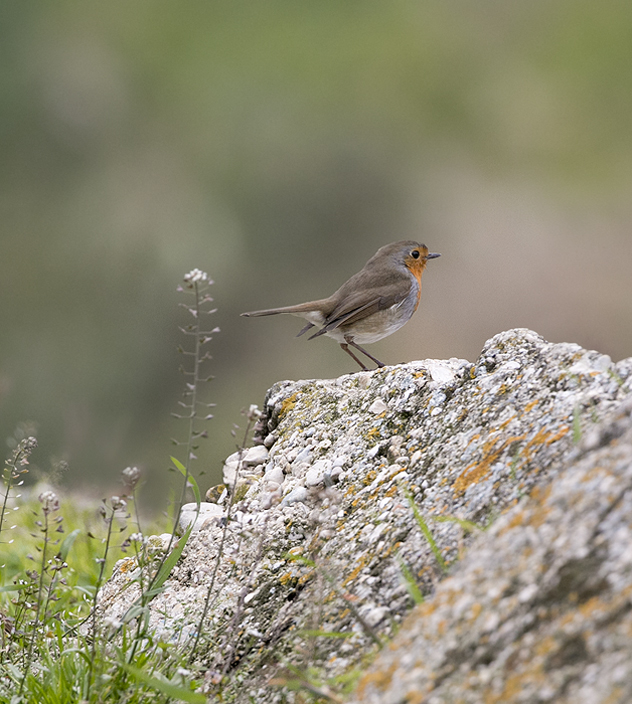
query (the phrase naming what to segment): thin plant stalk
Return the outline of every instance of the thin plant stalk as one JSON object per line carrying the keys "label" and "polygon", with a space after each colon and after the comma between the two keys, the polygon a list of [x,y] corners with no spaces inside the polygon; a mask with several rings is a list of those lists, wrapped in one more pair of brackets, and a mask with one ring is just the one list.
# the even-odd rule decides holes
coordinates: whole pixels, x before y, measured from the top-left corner
{"label": "thin plant stalk", "polygon": [[195,435],[195,423],[197,419],[198,389],[198,381],[200,377],[202,337],[200,325],[200,292],[198,283],[194,281],[195,309],[195,329],[194,333],[195,341],[193,380],[193,384],[188,385],[191,392],[191,408],[189,416],[189,429],[187,434],[186,457],[184,465],[185,471],[180,497],[174,519],[174,523],[170,538],[165,553],[168,554],[171,550],[181,515],[182,507],[185,501],[188,487],[191,464],[193,457],[193,443]]}
{"label": "thin plant stalk", "polygon": [[230,522],[231,513],[242,463],[242,459],[249,434],[254,422],[254,416],[249,415],[243,439],[238,451],[239,453],[237,466],[235,472],[233,487],[229,499],[226,512],[226,517],[210,582],[206,592],[205,601],[196,632],[195,639],[188,658],[188,664],[191,664],[196,653],[202,634],[205,620],[211,604],[211,595],[213,591],[221,560]]}
{"label": "thin plant stalk", "polygon": [[24,661],[24,670],[19,689],[19,693],[21,696],[32,662],[33,650],[37,634],[40,617],[40,613],[42,609],[42,594],[44,590],[44,580],[46,571],[47,549],[49,541],[49,514],[54,508],[58,498],[51,492],[47,492],[39,497],[43,504],[42,512],[44,517],[44,521],[41,531],[44,535],[44,539],[41,554],[41,560],[34,618],[28,646]]}
{"label": "thin plant stalk", "polygon": [[[203,305],[212,300],[207,294],[203,294],[201,286],[212,283],[207,274],[198,270],[194,270],[185,276],[185,283],[193,292],[196,301],[192,307],[182,304],[193,316],[195,322],[187,328],[182,328],[182,332],[195,338],[195,350],[188,352],[182,350],[186,356],[193,356],[193,370],[182,372],[191,378],[191,382],[186,382],[188,402],[180,404],[189,410],[188,414],[176,417],[188,420],[189,424],[186,443],[186,456],[184,465],[171,458],[183,475],[182,486],[168,543],[159,562],[146,588],[141,584],[140,608],[144,609],[155,595],[164,578],[164,572],[173,548],[187,491],[193,480],[196,496],[197,487],[191,474],[191,463],[195,456],[194,452],[196,448],[194,442],[203,434],[196,431],[196,421],[201,420],[198,414],[200,383],[210,379],[203,379],[201,375],[202,364],[211,356],[202,353],[202,347],[212,339],[211,334],[219,330],[206,331],[202,329],[201,321],[204,314],[212,314],[215,310],[204,310]],[[132,665],[146,620],[138,617],[136,637],[126,660],[128,665]],[[179,549],[183,548],[191,532],[187,530],[180,540]]]}
{"label": "thin plant stalk", "polygon": [[[116,510],[121,507],[113,501],[118,497],[112,497],[112,502],[110,506],[110,515],[107,521],[107,531],[103,556],[99,558],[100,568],[95,587],[91,612],[92,618],[91,637],[91,656],[89,666],[86,696],[86,699],[89,699],[94,677],[94,664],[96,660],[97,626],[97,608],[99,591],[103,582],[103,578],[108,554],[110,549]],[[102,506],[102,512],[107,511],[106,506]]]}
{"label": "thin plant stalk", "polygon": [[6,461],[4,476],[5,489],[3,499],[2,507],[0,511],[0,535],[2,531],[10,494],[15,482],[21,474],[27,472],[28,459],[33,450],[37,447],[37,440],[33,437],[29,437],[20,441],[14,451],[10,459]]}
{"label": "thin plant stalk", "polygon": [[[190,481],[191,469],[191,461],[195,459],[194,450],[194,441],[199,435],[196,431],[195,423],[199,418],[197,409],[200,404],[198,399],[200,382],[205,380],[201,378],[201,364],[209,358],[208,354],[202,354],[202,346],[211,340],[211,333],[218,332],[217,328],[211,331],[203,331],[201,325],[202,315],[216,312],[202,309],[203,304],[212,300],[208,295],[201,296],[200,284],[208,284],[212,283],[207,274],[198,270],[194,270],[184,277],[188,287],[192,289],[195,297],[195,305],[191,308],[185,306],[192,314],[195,321],[191,329],[182,329],[183,333],[195,336],[195,351],[186,353],[194,359],[193,370],[189,372],[183,372],[192,378],[192,383],[187,383],[190,399],[186,406],[189,410],[188,415],[175,417],[189,420],[189,426],[186,443],[186,456],[183,475],[182,487],[168,544],[164,551],[163,556],[146,591],[151,594],[157,578],[170,552],[176,538],[176,534]],[[147,601],[143,597],[143,606]]]}

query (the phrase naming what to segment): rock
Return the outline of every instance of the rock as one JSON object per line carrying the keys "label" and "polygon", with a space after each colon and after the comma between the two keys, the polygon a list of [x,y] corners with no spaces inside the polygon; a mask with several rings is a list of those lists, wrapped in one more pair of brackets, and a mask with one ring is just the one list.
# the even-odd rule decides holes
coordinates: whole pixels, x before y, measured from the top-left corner
{"label": "rock", "polygon": [[283,482],[285,477],[282,467],[273,464],[275,463],[271,463],[266,470],[263,478],[265,482],[269,482],[274,483],[279,487]]}
{"label": "rock", "polygon": [[267,435],[264,440],[264,443],[263,443],[266,448],[270,449],[274,443],[275,443],[277,438],[275,434],[271,433],[271,434]]}
{"label": "rock", "polygon": [[223,467],[223,481],[226,486],[232,487],[235,481],[237,470],[240,465],[240,461],[241,453],[237,452],[229,456],[225,461]]}
{"label": "rock", "polygon": [[383,651],[362,679],[354,702],[365,704],[393,704],[410,701],[479,703],[486,702],[625,703],[632,701],[632,608],[632,399],[628,399],[602,426],[602,431],[615,425],[626,426],[618,441],[595,450],[593,444],[571,465],[556,474],[548,485],[535,487],[524,501],[497,520],[487,534],[480,535],[449,577],[439,585],[433,598],[413,611],[389,647]]}
{"label": "rock", "polygon": [[[421,361],[324,380],[278,382],[269,390],[260,423],[260,438],[275,437],[268,459],[252,462],[249,488],[224,528],[215,521],[193,534],[163,590],[151,603],[150,625],[165,642],[182,643],[195,636],[212,572],[218,564],[212,604],[195,666],[209,672],[226,672],[221,696],[235,702],[298,702],[299,693],[269,683],[284,680],[289,665],[303,669],[306,657],[320,682],[344,677],[365,665],[377,645],[397,635],[364,675],[352,701],[442,703],[545,701],[586,703],[627,702],[632,698],[631,602],[632,582],[632,434],[632,358],[613,364],[605,356],[571,344],[550,344],[530,330],[511,330],[489,339],[475,363],[459,359]],[[103,589],[98,600],[113,618],[120,618],[139,593],[121,569]],[[425,602],[413,610],[412,593],[423,593]],[[278,469],[284,474],[282,486],[269,480]],[[316,635],[325,632],[346,633],[346,639]],[[330,485],[324,478],[335,469],[338,483]],[[267,463],[265,474],[252,469]]]}
{"label": "rock", "polygon": [[209,525],[211,520],[222,518],[225,514],[224,508],[216,503],[212,503],[202,502],[200,505],[199,514],[197,514],[197,504],[193,503],[182,505],[179,521],[179,526],[180,534],[184,533],[191,523],[195,522],[193,530],[197,531]]}
{"label": "rock", "polygon": [[209,488],[206,493],[205,496],[206,501],[210,503],[222,504],[226,500],[228,493],[226,485],[221,484]]}
{"label": "rock", "polygon": [[316,486],[325,482],[325,480],[331,476],[332,460],[327,459],[316,460],[308,470],[305,475],[305,482],[306,486],[311,487]]}
{"label": "rock", "polygon": [[243,451],[239,451],[232,454],[225,460],[223,468],[223,476],[224,484],[230,487],[233,487],[238,470],[239,472],[238,484],[249,484],[253,477],[261,473],[260,469],[264,463],[268,461],[269,455],[268,449],[263,445],[258,445]]}
{"label": "rock", "polygon": [[244,466],[256,466],[267,462],[269,455],[268,448],[263,445],[257,445],[246,450],[243,459]]}
{"label": "rock", "polygon": [[450,365],[441,360],[426,360],[426,368],[432,379],[434,381],[442,384],[451,382],[455,376],[455,371]]}
{"label": "rock", "polygon": [[383,413],[389,409],[387,405],[381,398],[377,398],[371,405],[368,410],[371,413],[378,415]]}
{"label": "rock", "polygon": [[283,498],[282,503],[283,506],[288,506],[298,502],[304,503],[308,497],[308,493],[305,487],[299,486],[290,491],[287,495]]}

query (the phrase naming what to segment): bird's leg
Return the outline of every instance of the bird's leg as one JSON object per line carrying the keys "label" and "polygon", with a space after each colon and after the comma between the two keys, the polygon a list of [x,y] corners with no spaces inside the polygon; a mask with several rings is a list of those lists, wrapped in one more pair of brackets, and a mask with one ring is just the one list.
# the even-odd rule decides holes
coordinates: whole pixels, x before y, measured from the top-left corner
{"label": "bird's leg", "polygon": [[[385,365],[372,355],[363,348],[357,344],[351,339],[345,335],[346,342],[357,349],[369,358],[374,362],[375,362],[378,367],[384,367]],[[352,353],[348,350],[345,350],[348,351],[350,355]]]}
{"label": "bird's leg", "polygon": [[360,366],[364,371],[368,371],[367,367],[355,356],[351,350],[349,350],[348,345],[343,343],[340,343],[341,348],[353,358]]}

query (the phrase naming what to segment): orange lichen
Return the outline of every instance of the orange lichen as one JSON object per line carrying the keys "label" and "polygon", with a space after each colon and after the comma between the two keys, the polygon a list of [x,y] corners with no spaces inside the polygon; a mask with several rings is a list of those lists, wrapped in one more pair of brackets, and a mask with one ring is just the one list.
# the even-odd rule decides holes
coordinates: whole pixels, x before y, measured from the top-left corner
{"label": "orange lichen", "polygon": [[366,563],[366,557],[362,557],[360,562],[357,566],[343,582],[342,585],[346,586],[355,579],[360,573],[364,567]]}
{"label": "orange lichen", "polygon": [[499,437],[497,436],[490,438],[483,444],[483,458],[478,462],[471,463],[465,469],[456,479],[453,486],[454,493],[458,496],[463,494],[471,485],[479,482],[488,475],[491,467],[505,449],[514,442],[524,439],[525,435],[519,436],[511,436],[504,441],[499,447],[495,447]]}
{"label": "orange lichen", "polygon": [[135,558],[128,557],[123,559],[118,568],[120,573],[124,574],[137,568],[137,563]]}
{"label": "orange lichen", "polygon": [[530,498],[538,504],[531,512],[527,520],[529,525],[536,528],[542,525],[548,517],[550,510],[545,504],[551,492],[551,488],[550,486],[543,489],[539,487],[534,487],[530,494]]}
{"label": "orange lichen", "polygon": [[[336,601],[338,598],[338,594],[333,590],[332,590],[324,597],[323,602],[324,603],[330,603]],[[346,610],[341,613],[344,614],[348,612],[348,610]],[[342,616],[339,617],[342,618]]]}
{"label": "orange lichen", "polygon": [[432,575],[434,572],[433,568],[427,565],[426,565],[419,569],[416,575],[420,578],[424,577],[424,575],[428,574]]}
{"label": "orange lichen", "polygon": [[515,701],[524,690],[526,683],[531,683],[543,685],[547,679],[540,663],[530,665],[529,670],[516,672],[507,677],[502,693],[497,693],[487,690],[483,700],[484,704],[503,704],[509,701]]}
{"label": "orange lichen", "polygon": [[311,570],[311,571],[303,575],[298,579],[298,583],[299,585],[303,585],[307,583],[313,576],[315,572],[315,570]]}
{"label": "orange lichen", "polygon": [[279,413],[279,419],[286,413],[293,410],[296,404],[298,396],[298,391],[287,398],[283,400]]}
{"label": "orange lichen", "polygon": [[362,483],[366,486],[372,483],[373,481],[377,476],[377,471],[373,469],[369,470],[363,478]]}
{"label": "orange lichen", "polygon": [[538,449],[544,445],[550,445],[567,435],[570,430],[569,426],[564,425],[556,432],[540,429],[526,444],[520,451],[522,462],[514,467],[514,473],[518,471],[531,461],[532,461]]}
{"label": "orange lichen", "polygon": [[428,692],[424,692],[417,690],[407,692],[405,700],[406,704],[422,704],[427,701],[427,696]]}
{"label": "orange lichen", "polygon": [[520,466],[521,467],[533,458],[536,450],[543,445],[549,445],[559,440],[567,434],[570,430],[569,426],[561,426],[561,428],[556,432],[546,430],[542,428],[536,433],[534,437],[530,439],[522,450],[521,453],[524,459]]}
{"label": "orange lichen", "polygon": [[279,577],[279,581],[283,586],[287,586],[293,582],[298,580],[296,576],[293,572],[287,572]]}
{"label": "orange lichen", "polygon": [[552,636],[544,637],[534,645],[534,652],[538,657],[547,656],[559,650],[559,644],[557,640]]}
{"label": "orange lichen", "polygon": [[398,667],[398,662],[394,662],[385,670],[377,670],[363,676],[359,683],[357,690],[357,694],[361,696],[367,686],[373,686],[382,691],[391,683],[393,675]]}
{"label": "orange lichen", "polygon": [[379,428],[375,427],[374,427],[369,430],[365,433],[365,438],[370,441],[378,438],[381,434]]}
{"label": "orange lichen", "polygon": [[510,422],[516,418],[515,414],[511,416],[511,417],[499,424],[498,428],[499,430],[503,430]]}
{"label": "orange lichen", "polygon": [[468,448],[470,444],[476,440],[480,439],[481,436],[480,433],[476,433],[476,434],[472,436],[469,440],[467,444],[467,446]]}
{"label": "orange lichen", "polygon": [[610,694],[607,698],[602,700],[602,704],[618,704],[622,701],[622,697],[624,692],[623,687],[619,686],[614,686]]}
{"label": "orange lichen", "polygon": [[478,602],[473,605],[471,609],[471,613],[470,622],[472,622],[476,620],[481,613],[483,609],[482,604]]}

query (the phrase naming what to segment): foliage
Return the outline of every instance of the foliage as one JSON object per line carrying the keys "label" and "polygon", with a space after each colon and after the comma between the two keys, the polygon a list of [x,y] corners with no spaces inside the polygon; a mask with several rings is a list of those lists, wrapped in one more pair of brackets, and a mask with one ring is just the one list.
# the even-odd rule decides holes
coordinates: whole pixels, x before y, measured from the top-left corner
{"label": "foliage", "polygon": [[[38,441],[18,430],[4,469],[0,521],[0,557],[3,563],[0,597],[0,702],[58,704],[69,701],[97,702],[108,701],[142,702],[165,701],[171,698],[196,704],[206,701],[198,675],[186,666],[197,643],[164,643],[148,629],[151,600],[160,591],[186,545],[193,523],[178,537],[176,533],[183,505],[190,490],[199,509],[201,495],[191,470],[198,444],[206,435],[203,426],[211,417],[202,398],[204,384],[210,379],[202,373],[209,356],[205,350],[215,331],[204,328],[206,316],[213,313],[207,291],[210,281],[205,273],[195,270],[186,276],[181,292],[194,295],[194,302],[186,307],[193,321],[182,330],[194,340],[193,350],[180,350],[192,364],[183,366],[186,377],[182,416],[188,421],[187,440],[182,444],[186,453],[183,463],[173,456],[172,461],[181,478],[181,493],[173,511],[172,532],[159,548],[144,536],[140,514],[136,507],[140,470],[129,466],[122,474],[124,492],[101,501],[97,510],[76,495],[63,498],[50,488],[18,493]],[[100,590],[115,561],[130,553],[140,597],[121,620],[114,620],[102,609],[99,600]]]}

